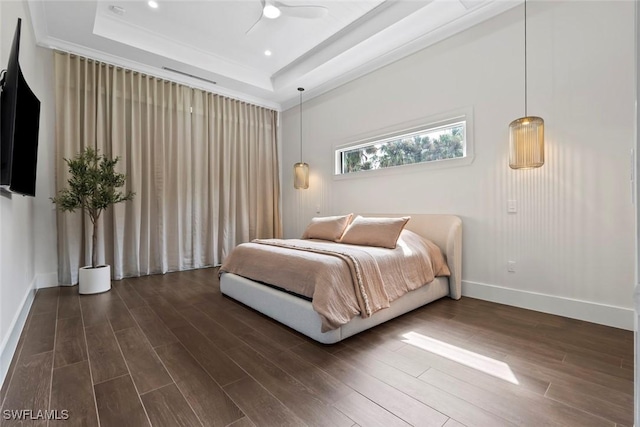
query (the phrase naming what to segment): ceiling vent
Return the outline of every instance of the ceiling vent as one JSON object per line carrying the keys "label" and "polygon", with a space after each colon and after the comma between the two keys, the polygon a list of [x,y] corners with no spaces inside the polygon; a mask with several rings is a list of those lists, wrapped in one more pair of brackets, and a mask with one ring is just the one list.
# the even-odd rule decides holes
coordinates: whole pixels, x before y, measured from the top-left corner
{"label": "ceiling vent", "polygon": [[171,68],[163,66],[162,69],[175,73],[176,73],[193,78],[213,84],[217,84],[217,82],[203,77],[198,76]]}
{"label": "ceiling vent", "polygon": [[110,5],[109,8],[110,11],[115,14],[121,16],[125,15],[126,11],[127,10],[122,7],[114,5]]}

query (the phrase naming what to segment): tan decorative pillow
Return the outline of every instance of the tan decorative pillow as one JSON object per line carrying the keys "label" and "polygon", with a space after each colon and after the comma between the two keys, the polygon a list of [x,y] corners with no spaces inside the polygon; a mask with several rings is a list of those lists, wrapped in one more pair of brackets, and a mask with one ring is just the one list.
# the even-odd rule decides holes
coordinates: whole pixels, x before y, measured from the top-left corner
{"label": "tan decorative pillow", "polygon": [[368,246],[374,246],[394,249],[396,247],[396,243],[402,231],[406,224],[410,219],[410,217],[392,218],[378,218],[357,216],[345,231],[340,242],[350,244]]}
{"label": "tan decorative pillow", "polygon": [[301,239],[318,239],[332,241],[339,241],[351,219],[353,214],[347,214],[349,215],[322,217],[315,217],[307,227]]}

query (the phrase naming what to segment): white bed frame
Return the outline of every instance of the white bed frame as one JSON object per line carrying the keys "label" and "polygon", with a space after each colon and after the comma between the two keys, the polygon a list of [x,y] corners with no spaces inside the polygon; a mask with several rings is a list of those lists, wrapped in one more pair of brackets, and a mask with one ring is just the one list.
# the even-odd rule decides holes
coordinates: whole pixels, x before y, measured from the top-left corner
{"label": "white bed frame", "polygon": [[[453,215],[420,214],[411,216],[406,228],[431,240],[441,248],[446,257],[451,273],[450,277],[438,277],[431,283],[406,294],[391,303],[389,308],[378,311],[368,318],[364,319],[359,316],[337,329],[322,333],[320,316],[313,310],[311,302],[231,273],[223,273],[220,279],[220,288],[222,293],[272,318],[321,343],[332,344],[401,315],[447,295],[455,300],[461,298],[461,267],[462,223],[460,218]],[[405,215],[381,215],[377,214],[368,216],[397,217]]]}

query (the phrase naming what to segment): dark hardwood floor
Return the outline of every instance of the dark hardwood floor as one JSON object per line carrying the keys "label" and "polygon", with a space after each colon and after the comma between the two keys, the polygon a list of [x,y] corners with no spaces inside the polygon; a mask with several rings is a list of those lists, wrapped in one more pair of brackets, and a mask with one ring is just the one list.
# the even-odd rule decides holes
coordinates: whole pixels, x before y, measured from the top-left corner
{"label": "dark hardwood floor", "polygon": [[[220,294],[216,268],[117,281],[109,293],[79,297],[77,287],[42,289],[37,294],[8,375],[0,393],[2,426],[22,425],[109,426],[304,426],[497,426],[516,425],[545,426],[633,426],[633,336],[631,332],[468,298],[456,302],[446,298],[332,346],[321,345]],[[58,419],[68,410],[68,419],[21,422],[3,419],[13,410],[57,410]]]}

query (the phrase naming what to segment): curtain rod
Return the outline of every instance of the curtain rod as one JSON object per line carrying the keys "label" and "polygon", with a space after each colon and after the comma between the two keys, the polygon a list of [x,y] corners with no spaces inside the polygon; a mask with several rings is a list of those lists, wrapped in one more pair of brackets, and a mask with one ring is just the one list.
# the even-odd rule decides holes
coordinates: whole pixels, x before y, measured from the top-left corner
{"label": "curtain rod", "polygon": [[239,99],[226,95],[216,93],[204,88],[170,80],[164,77],[136,70],[120,65],[112,64],[99,59],[93,58],[70,51],[66,51],[58,48],[52,48],[53,51],[62,55],[67,55],[71,57],[77,57],[81,60],[93,62],[106,67],[125,70],[123,71],[133,73],[134,75],[139,74],[144,77],[148,77],[165,82],[182,86],[194,90],[199,90],[209,94],[232,100],[240,103],[249,105],[264,109],[278,113],[278,111],[272,107],[265,106]]}

